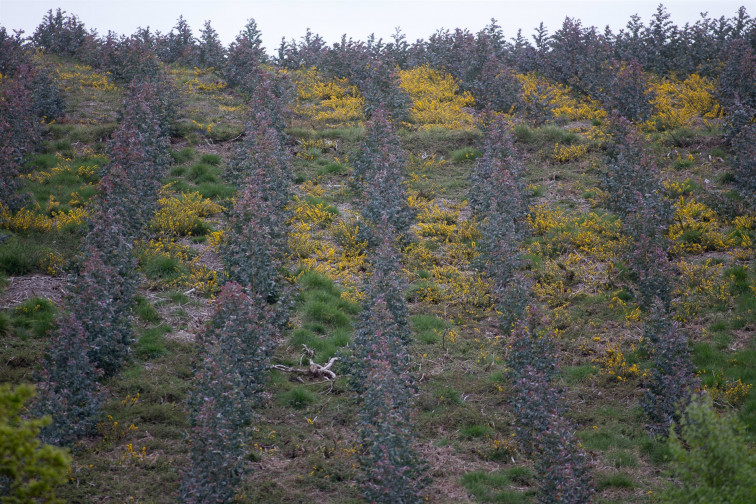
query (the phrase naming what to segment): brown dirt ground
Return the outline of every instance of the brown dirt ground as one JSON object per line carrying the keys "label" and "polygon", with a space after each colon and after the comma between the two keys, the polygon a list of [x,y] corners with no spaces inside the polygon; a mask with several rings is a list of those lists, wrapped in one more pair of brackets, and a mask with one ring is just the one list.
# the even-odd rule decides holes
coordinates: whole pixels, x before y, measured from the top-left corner
{"label": "brown dirt ground", "polygon": [[46,275],[36,274],[38,275],[8,277],[7,283],[0,296],[0,309],[6,309],[14,307],[33,297],[38,297],[48,299],[59,305],[65,294],[65,277],[53,277]]}

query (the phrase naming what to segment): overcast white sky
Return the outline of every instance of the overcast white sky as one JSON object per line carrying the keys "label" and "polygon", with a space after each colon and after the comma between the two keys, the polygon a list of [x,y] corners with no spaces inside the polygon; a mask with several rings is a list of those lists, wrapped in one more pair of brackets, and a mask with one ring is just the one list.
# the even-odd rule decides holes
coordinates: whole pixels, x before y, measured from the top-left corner
{"label": "overcast white sky", "polygon": [[[623,0],[321,0],[204,0],[0,0],[0,24],[9,29],[22,29],[30,35],[49,9],[60,8],[79,17],[88,28],[94,28],[102,35],[109,30],[130,35],[140,26],[168,33],[182,13],[197,35],[205,20],[209,19],[225,44],[232,41],[250,17],[254,17],[263,34],[263,41],[269,52],[273,53],[283,37],[300,39],[308,27],[325,38],[328,43],[336,42],[343,33],[355,39],[364,40],[371,33],[388,40],[396,27],[400,27],[410,42],[427,37],[440,28],[466,28],[474,32],[487,25],[492,17],[497,19],[508,38],[514,36],[519,27],[528,37],[542,20],[551,33],[559,28],[566,16],[581,19],[584,26],[593,25],[603,29],[607,24],[615,31],[625,25],[631,15],[638,13],[646,23],[657,7],[659,0],[627,1]],[[669,0],[664,3],[677,25],[698,20],[700,12],[707,11],[711,17],[732,17],[741,5],[746,5],[751,16],[756,15],[756,6],[752,0]]]}

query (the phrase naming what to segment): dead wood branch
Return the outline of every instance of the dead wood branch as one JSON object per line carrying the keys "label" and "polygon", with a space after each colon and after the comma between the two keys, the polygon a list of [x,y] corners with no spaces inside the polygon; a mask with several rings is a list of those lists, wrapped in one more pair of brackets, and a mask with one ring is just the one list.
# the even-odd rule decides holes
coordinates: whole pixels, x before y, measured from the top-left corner
{"label": "dead wood branch", "polygon": [[291,367],[278,364],[271,366],[271,369],[275,369],[286,373],[309,377],[313,379],[324,379],[327,381],[331,381],[335,380],[337,376],[331,369],[332,365],[339,359],[336,357],[332,357],[325,365],[321,365],[308,358],[309,366],[305,368],[300,367],[298,368]]}

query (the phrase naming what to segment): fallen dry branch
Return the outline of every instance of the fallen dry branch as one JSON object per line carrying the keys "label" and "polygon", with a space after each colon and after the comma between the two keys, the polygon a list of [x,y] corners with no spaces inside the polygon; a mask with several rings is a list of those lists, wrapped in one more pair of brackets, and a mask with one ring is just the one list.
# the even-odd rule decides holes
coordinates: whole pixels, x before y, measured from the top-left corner
{"label": "fallen dry branch", "polygon": [[305,368],[301,367],[297,368],[276,364],[271,366],[271,369],[275,369],[286,373],[309,377],[313,379],[324,379],[328,381],[332,381],[336,379],[337,375],[330,369],[338,359],[337,357],[332,357],[325,365],[321,365],[308,358],[309,366]]}

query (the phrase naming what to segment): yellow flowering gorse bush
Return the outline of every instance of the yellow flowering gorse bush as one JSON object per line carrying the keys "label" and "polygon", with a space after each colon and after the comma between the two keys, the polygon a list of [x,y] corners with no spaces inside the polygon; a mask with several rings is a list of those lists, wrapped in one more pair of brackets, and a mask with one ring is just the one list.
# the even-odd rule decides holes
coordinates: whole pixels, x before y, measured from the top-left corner
{"label": "yellow flowering gorse bush", "polygon": [[588,151],[587,146],[582,144],[574,145],[561,145],[556,142],[552,156],[552,159],[560,163],[565,163],[573,160],[580,159],[586,155]]}
{"label": "yellow flowering gorse bush", "polygon": [[700,118],[710,120],[722,117],[723,110],[714,97],[716,90],[716,83],[711,79],[693,74],[683,81],[679,81],[671,78],[657,79],[652,80],[649,90],[653,97],[651,101],[654,110],[651,119],[644,125],[648,129],[666,129],[689,126],[693,125],[695,119]]}
{"label": "yellow flowering gorse bush", "polygon": [[527,74],[514,74],[522,88],[521,96],[526,105],[534,106],[539,104],[550,109],[552,117],[556,119],[563,119],[571,121],[581,121],[606,118],[607,114],[596,100],[588,98],[577,99],[570,93],[569,89],[560,84],[551,83],[547,79],[532,72]]}
{"label": "yellow flowering gorse bush", "polygon": [[427,65],[399,71],[400,83],[400,88],[408,93],[412,101],[410,112],[410,122],[422,129],[434,128],[457,129],[469,128],[474,126],[474,117],[463,109],[473,106],[474,102],[473,96],[466,92],[459,94],[458,89],[458,84],[451,75],[442,73],[432,69]]}
{"label": "yellow flowering gorse bush", "polygon": [[314,123],[330,127],[349,126],[355,125],[364,121],[364,99],[355,86],[351,85],[344,79],[325,80],[316,68],[310,68],[294,73],[297,90],[297,98],[294,110],[297,114]]}
{"label": "yellow flowering gorse bush", "polygon": [[117,89],[116,84],[111,81],[109,72],[102,74],[95,71],[89,65],[76,65],[72,71],[65,71],[57,70],[58,75],[62,82],[64,89],[69,90],[74,86],[78,88],[90,88],[105,91],[113,91]]}
{"label": "yellow flowering gorse bush", "polygon": [[162,196],[158,201],[159,207],[151,223],[151,227],[157,232],[176,235],[190,235],[196,233],[202,224],[201,218],[211,216],[221,211],[222,207],[213,201],[203,197],[198,191],[189,193],[183,193],[179,196]]}
{"label": "yellow flowering gorse bush", "polygon": [[629,366],[621,350],[619,344],[608,344],[605,349],[604,355],[598,357],[593,361],[600,365],[601,373],[614,378],[619,381],[625,381],[629,378],[638,377],[640,373],[637,363]]}
{"label": "yellow flowering gorse bush", "polygon": [[734,243],[722,230],[723,225],[719,220],[716,212],[704,204],[697,201],[693,198],[685,198],[681,196],[675,204],[675,213],[669,229],[669,236],[674,242],[673,252],[678,253],[684,252],[697,253],[709,250],[725,250],[731,247]]}

